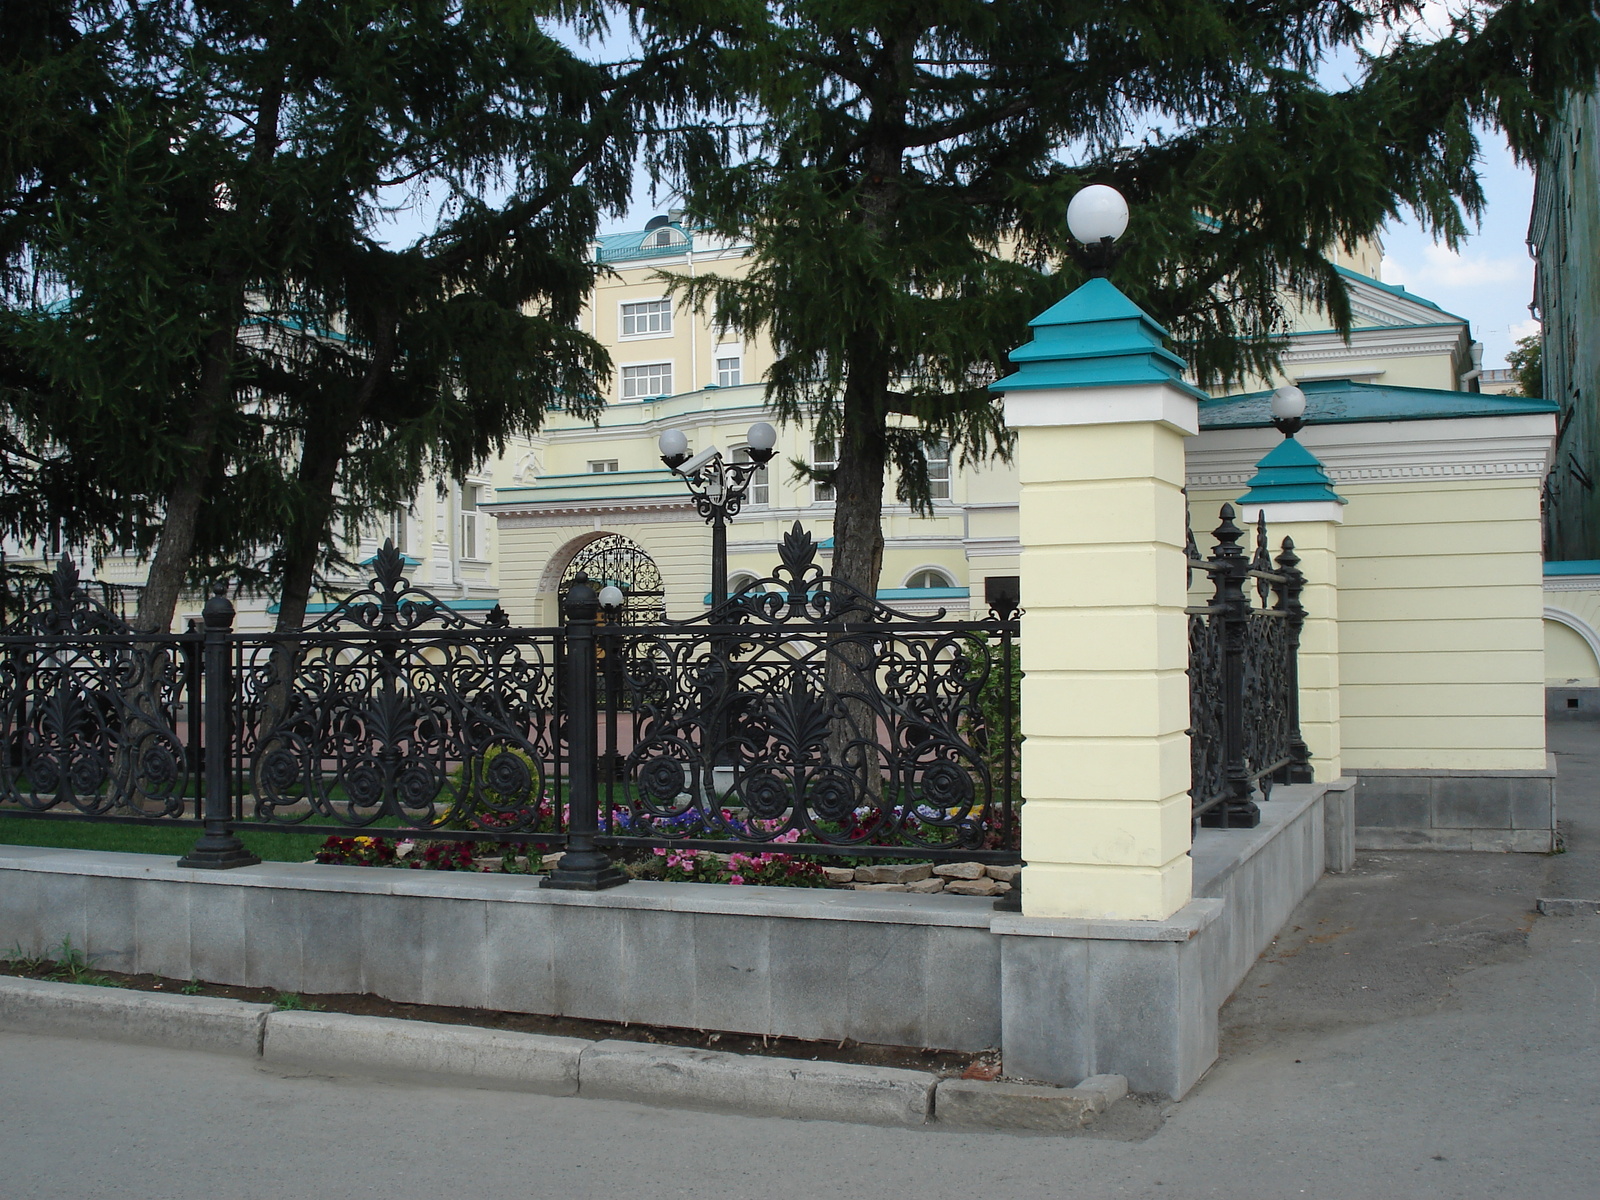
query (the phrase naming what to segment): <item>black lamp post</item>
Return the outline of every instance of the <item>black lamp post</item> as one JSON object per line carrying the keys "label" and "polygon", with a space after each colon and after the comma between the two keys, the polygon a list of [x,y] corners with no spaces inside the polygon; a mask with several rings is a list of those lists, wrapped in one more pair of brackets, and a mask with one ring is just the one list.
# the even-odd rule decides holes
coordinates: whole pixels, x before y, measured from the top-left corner
{"label": "black lamp post", "polygon": [[747,431],[748,463],[728,462],[714,445],[690,456],[687,436],[681,430],[670,429],[661,435],[658,442],[663,463],[688,484],[699,513],[712,528],[712,603],[714,609],[728,599],[727,524],[740,510],[755,474],[765,466],[775,454],[776,430],[767,422],[757,422]]}

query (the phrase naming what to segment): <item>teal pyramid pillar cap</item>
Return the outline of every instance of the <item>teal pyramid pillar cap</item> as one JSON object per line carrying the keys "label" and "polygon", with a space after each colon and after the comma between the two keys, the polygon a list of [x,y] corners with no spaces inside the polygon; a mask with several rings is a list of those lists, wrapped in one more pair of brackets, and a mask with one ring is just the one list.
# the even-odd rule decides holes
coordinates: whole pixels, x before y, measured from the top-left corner
{"label": "teal pyramid pillar cap", "polygon": [[1169,333],[1105,278],[1095,278],[1087,282],[1029,323],[1034,331],[1033,340],[1009,353],[1017,371],[989,385],[991,391],[1006,393],[1044,389],[1100,388],[1148,384],[1167,384],[1198,400],[1209,397],[1183,380],[1184,361],[1164,347]]}
{"label": "teal pyramid pillar cap", "polygon": [[1323,466],[1315,456],[1292,436],[1287,436],[1258,462],[1256,474],[1249,480],[1247,492],[1239,499],[1239,503],[1252,505],[1287,503],[1325,502],[1346,503],[1334,490]]}

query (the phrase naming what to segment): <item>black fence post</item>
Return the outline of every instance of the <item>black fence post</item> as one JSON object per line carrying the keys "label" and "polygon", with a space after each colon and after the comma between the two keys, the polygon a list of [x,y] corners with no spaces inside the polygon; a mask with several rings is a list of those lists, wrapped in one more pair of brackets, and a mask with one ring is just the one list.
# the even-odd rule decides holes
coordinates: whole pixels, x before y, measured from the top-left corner
{"label": "black fence post", "polygon": [[205,831],[189,854],[177,861],[180,867],[222,869],[258,864],[261,859],[247,850],[232,829],[233,810],[230,765],[232,742],[229,729],[229,704],[231,693],[229,636],[236,611],[228,598],[226,582],[215,582],[212,595],[204,605],[203,689],[203,818]]}
{"label": "black fence post", "polygon": [[1295,554],[1292,538],[1285,537],[1277,562],[1278,574],[1285,576],[1279,604],[1286,615],[1286,659],[1283,685],[1286,689],[1285,703],[1288,725],[1290,762],[1277,772],[1280,782],[1293,784],[1314,782],[1310,751],[1303,738],[1300,725],[1298,657],[1306,611],[1301,601],[1306,576],[1299,569],[1300,558]]}
{"label": "black fence post", "polygon": [[570,586],[564,602],[566,653],[567,733],[569,764],[567,779],[569,813],[566,850],[555,870],[541,882],[543,887],[568,890],[597,891],[619,886],[629,879],[598,846],[599,820],[596,730],[598,716],[597,693],[596,618],[599,611],[598,594],[586,576],[580,575]]}
{"label": "black fence post", "polygon": [[1245,657],[1251,604],[1246,592],[1251,564],[1238,544],[1245,531],[1234,523],[1235,510],[1225,503],[1220,510],[1221,524],[1212,532],[1217,544],[1211,557],[1216,592],[1215,600],[1224,624],[1222,678],[1223,704],[1222,723],[1224,768],[1227,798],[1201,816],[1202,826],[1226,828],[1251,828],[1259,824],[1260,812],[1251,797],[1253,786],[1245,749],[1244,713],[1245,705]]}

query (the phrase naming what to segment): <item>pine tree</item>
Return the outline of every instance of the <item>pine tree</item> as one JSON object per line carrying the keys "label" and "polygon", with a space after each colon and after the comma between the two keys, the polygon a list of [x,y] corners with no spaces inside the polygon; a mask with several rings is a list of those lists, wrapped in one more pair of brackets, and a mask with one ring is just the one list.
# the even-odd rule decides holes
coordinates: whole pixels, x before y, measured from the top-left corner
{"label": "pine tree", "polygon": [[[717,69],[744,90],[750,131],[739,152],[727,155],[714,131],[678,135],[664,149],[692,212],[719,234],[752,241],[749,273],[676,283],[724,325],[769,337],[777,354],[767,397],[784,419],[814,421],[819,436],[837,439],[834,574],[871,593],[880,577],[884,475],[893,466],[899,497],[927,505],[926,448],[945,439],[971,459],[1006,451],[1000,411],[987,390],[1031,317],[1082,281],[1063,227],[1066,202],[1086,182],[1111,183],[1129,199],[1134,215],[1114,281],[1169,328],[1202,383],[1229,381],[1272,366],[1285,320],[1285,289],[1325,307],[1341,330],[1351,318],[1344,286],[1325,253],[1358,242],[1407,210],[1453,246],[1483,208],[1475,167],[1477,122],[1500,126],[1521,154],[1535,153],[1561,86],[1594,77],[1598,38],[1592,5],[1571,0],[1516,0],[1480,7],[1432,44],[1398,36],[1388,53],[1363,60],[1357,82],[1331,93],[1315,78],[1320,65],[1415,14],[1413,3],[1205,0],[1176,5],[1120,0],[1063,3],[1044,0],[864,0],[844,7],[821,0],[792,0],[767,6],[731,6],[713,21],[724,47]],[[687,36],[678,6],[643,4],[656,37]]]}
{"label": "pine tree", "polygon": [[[15,153],[3,178],[9,310],[0,359],[36,380],[14,411],[42,413],[33,434],[88,445],[117,490],[143,498],[130,538],[153,555],[138,617],[143,628],[168,627],[182,587],[204,563],[268,555],[269,575],[284,587],[283,625],[293,627],[341,529],[410,496],[429,467],[460,475],[515,434],[533,431],[551,405],[589,413],[608,365],[602,349],[573,326],[592,277],[589,249],[600,210],[626,203],[636,126],[695,85],[680,69],[686,49],[614,67],[587,62],[552,33],[556,20],[594,21],[594,6],[523,0],[419,0],[401,7],[378,0],[30,0],[14,7],[49,10],[56,39],[32,39],[12,53],[33,84],[66,79],[56,108],[41,118],[27,109],[30,86],[6,87],[0,117]],[[432,216],[413,245],[393,249],[379,240],[383,212],[411,199]]]}

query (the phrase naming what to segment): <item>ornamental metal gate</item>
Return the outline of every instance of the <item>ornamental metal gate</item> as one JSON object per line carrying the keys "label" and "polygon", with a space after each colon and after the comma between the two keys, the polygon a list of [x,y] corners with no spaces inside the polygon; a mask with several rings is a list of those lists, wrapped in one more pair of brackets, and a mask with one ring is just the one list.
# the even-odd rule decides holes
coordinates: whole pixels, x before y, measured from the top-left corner
{"label": "ornamental metal gate", "polygon": [[625,602],[620,614],[608,618],[626,625],[655,624],[665,619],[664,584],[657,564],[637,543],[621,534],[607,534],[589,543],[579,550],[563,573],[559,593],[563,611],[567,594],[573,582],[581,576],[598,588],[613,584],[624,593]]}

